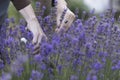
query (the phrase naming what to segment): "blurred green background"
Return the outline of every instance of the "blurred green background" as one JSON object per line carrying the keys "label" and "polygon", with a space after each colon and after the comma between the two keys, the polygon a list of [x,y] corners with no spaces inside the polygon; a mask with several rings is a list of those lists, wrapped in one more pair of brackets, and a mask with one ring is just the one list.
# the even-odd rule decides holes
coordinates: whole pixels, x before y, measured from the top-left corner
{"label": "blurred green background", "polygon": [[[87,6],[84,5],[83,0],[66,0],[67,3],[69,8],[74,12],[77,7],[79,10],[79,14],[81,14],[83,10],[87,10],[86,11],[88,10]],[[9,15],[9,18],[14,17],[16,21],[16,23],[19,22],[19,19],[22,18],[22,17],[18,11],[17,12],[15,8],[12,3],[12,1],[9,6],[8,15],[9,13],[8,17]],[[35,5],[36,1],[39,1],[44,4],[40,5],[43,6],[43,5],[46,6],[47,10],[49,10],[51,5],[52,4],[48,1],[50,0],[32,0],[31,2],[34,9],[35,11]],[[50,13],[48,11],[44,11],[48,14]]]}

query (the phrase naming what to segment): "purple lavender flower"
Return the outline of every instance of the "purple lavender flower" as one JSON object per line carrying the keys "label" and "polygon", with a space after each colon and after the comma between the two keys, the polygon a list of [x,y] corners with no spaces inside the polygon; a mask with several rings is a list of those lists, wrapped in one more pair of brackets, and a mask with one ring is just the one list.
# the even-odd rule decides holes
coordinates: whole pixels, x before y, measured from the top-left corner
{"label": "purple lavender flower", "polygon": [[93,69],[98,70],[100,70],[103,66],[100,62],[96,62],[94,63],[93,64]]}
{"label": "purple lavender flower", "polygon": [[70,80],[78,80],[78,77],[75,75],[71,75]]}
{"label": "purple lavender flower", "polygon": [[38,64],[42,62],[44,58],[42,55],[38,54],[39,55],[35,55],[34,58],[35,62],[39,63]]}
{"label": "purple lavender flower", "polygon": [[92,80],[98,80],[96,75],[93,75],[92,78]]}
{"label": "purple lavender flower", "polygon": [[4,68],[4,63],[1,59],[0,64],[0,70]]}
{"label": "purple lavender flower", "polygon": [[40,70],[44,70],[43,71],[47,69],[47,65],[44,63],[43,63],[40,68],[42,69]]}
{"label": "purple lavender flower", "polygon": [[89,71],[89,73],[87,75],[86,80],[97,80],[97,76],[96,75],[95,76],[96,72],[95,70],[93,70]]}
{"label": "purple lavender flower", "polygon": [[11,80],[12,78],[11,74],[9,73],[4,73],[3,71],[1,78],[0,76],[0,80]]}
{"label": "purple lavender flower", "polygon": [[13,23],[15,23],[15,18],[11,18],[10,21]]}
{"label": "purple lavender flower", "polygon": [[62,65],[58,65],[57,68],[59,74],[62,74]]}
{"label": "purple lavender flower", "polygon": [[42,79],[44,75],[44,74],[35,70],[32,70],[31,76],[30,80],[42,80]]}
{"label": "purple lavender flower", "polygon": [[36,2],[36,7],[39,8],[41,4],[40,2]]}

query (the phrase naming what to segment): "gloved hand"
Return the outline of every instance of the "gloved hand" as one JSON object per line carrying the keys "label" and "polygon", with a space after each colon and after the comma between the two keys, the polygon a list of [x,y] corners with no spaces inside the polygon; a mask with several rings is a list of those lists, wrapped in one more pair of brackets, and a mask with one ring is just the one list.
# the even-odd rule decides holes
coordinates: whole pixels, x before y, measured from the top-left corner
{"label": "gloved hand", "polygon": [[28,24],[28,28],[33,34],[33,38],[32,42],[35,46],[34,49],[34,53],[33,54],[39,53],[40,47],[39,49],[42,38],[46,38],[47,39],[46,35],[44,33],[40,28],[40,26],[38,22],[39,21],[33,20],[31,21],[29,21]]}
{"label": "gloved hand", "polygon": [[41,41],[43,37],[46,39],[47,39],[46,35],[45,34],[40,26],[40,25],[36,17],[32,7],[33,6],[29,5],[19,11],[25,19],[26,20],[28,24],[27,27],[33,34],[33,38],[32,42],[35,46],[34,47],[34,53],[32,54],[36,54],[39,53],[40,49],[39,49]]}
{"label": "gloved hand", "polygon": [[64,29],[66,32],[68,30],[75,18],[75,16],[73,12],[68,8],[67,7],[67,2],[66,4],[65,0],[57,0],[56,9],[57,7],[57,27],[55,31],[58,33],[62,30],[60,29]]}

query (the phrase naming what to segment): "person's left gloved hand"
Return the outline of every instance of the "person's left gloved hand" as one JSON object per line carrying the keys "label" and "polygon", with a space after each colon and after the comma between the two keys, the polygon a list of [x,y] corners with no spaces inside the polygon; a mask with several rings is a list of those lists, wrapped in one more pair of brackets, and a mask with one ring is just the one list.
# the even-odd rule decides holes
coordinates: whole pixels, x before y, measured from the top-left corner
{"label": "person's left gloved hand", "polygon": [[72,24],[75,18],[75,14],[67,7],[67,4],[65,0],[57,0],[57,3],[55,7],[56,7],[57,11],[57,18],[56,16],[57,22],[57,27],[55,31],[58,33],[63,29],[65,31],[67,31]]}
{"label": "person's left gloved hand", "polygon": [[36,54],[39,53],[40,49],[39,49],[41,41],[43,37],[46,39],[47,39],[47,38],[40,25],[36,17],[32,7],[33,6],[29,5],[19,11],[25,19],[26,20],[28,25],[27,24],[27,28],[33,33],[33,40],[32,41],[35,46],[34,47],[34,53],[32,54]]}

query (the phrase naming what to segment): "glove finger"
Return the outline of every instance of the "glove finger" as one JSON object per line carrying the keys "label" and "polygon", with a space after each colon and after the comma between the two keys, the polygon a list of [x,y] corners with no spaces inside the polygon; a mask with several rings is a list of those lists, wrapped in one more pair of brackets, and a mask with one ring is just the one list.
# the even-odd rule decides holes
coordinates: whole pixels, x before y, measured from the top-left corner
{"label": "glove finger", "polygon": [[34,49],[34,53],[32,54],[38,54],[40,51],[40,44],[42,40],[42,39],[44,36],[43,35],[39,35],[38,39],[38,43],[35,45]]}
{"label": "glove finger", "polygon": [[34,35],[33,38],[32,42],[35,46],[38,42],[38,35]]}
{"label": "glove finger", "polygon": [[33,53],[33,55],[39,54],[40,52],[40,48],[37,48]]}
{"label": "glove finger", "polygon": [[34,47],[34,51],[35,51],[40,48],[40,45],[38,44],[37,43]]}
{"label": "glove finger", "polygon": [[59,32],[58,31],[59,28],[56,28],[55,31],[55,32]]}
{"label": "glove finger", "polygon": [[57,19],[57,26],[61,25],[60,24],[60,16],[58,14],[56,21]]}
{"label": "glove finger", "polygon": [[66,32],[69,28],[69,26],[70,28],[73,22],[75,17],[72,15],[70,15],[69,18],[68,18],[63,21],[63,25],[65,26],[65,30]]}
{"label": "glove finger", "polygon": [[44,35],[39,35],[38,40],[38,44],[40,44],[42,40],[43,36]]}

